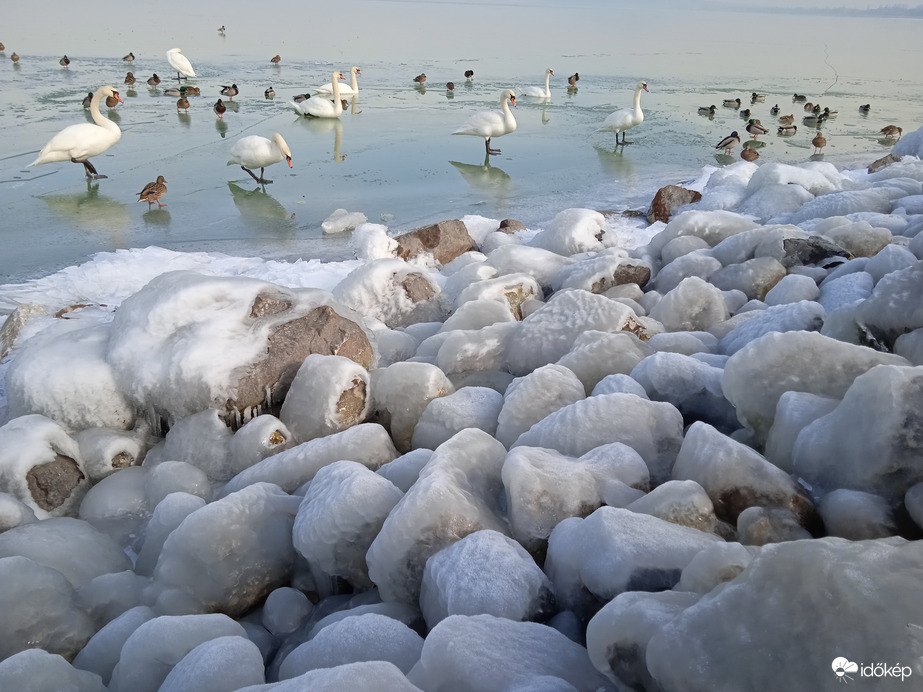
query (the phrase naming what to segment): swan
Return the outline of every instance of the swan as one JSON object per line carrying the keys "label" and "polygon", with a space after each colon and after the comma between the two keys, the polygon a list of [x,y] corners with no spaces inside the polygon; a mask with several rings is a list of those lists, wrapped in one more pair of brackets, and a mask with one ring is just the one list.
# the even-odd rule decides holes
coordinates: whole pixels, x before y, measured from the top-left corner
{"label": "swan", "polygon": [[[646,82],[642,80],[636,86],[634,97],[634,104],[632,108],[625,108],[615,111],[606,118],[602,125],[597,131],[604,132],[615,132],[617,136],[616,139],[616,144],[625,144],[625,132],[643,122],[644,117],[640,105],[640,97],[642,89],[649,92],[649,90]],[[622,132],[622,141],[618,142],[618,134]]]}
{"label": "swan", "polygon": [[[263,178],[264,168],[281,161],[286,160],[290,168],[292,168],[291,151],[280,133],[275,133],[271,139],[256,135],[248,136],[241,139],[230,150],[231,158],[226,165],[233,165],[238,164],[260,184],[268,184],[273,182]],[[260,167],[261,173],[259,178],[249,169]]]}
{"label": "swan", "polygon": [[111,96],[121,102],[118,92],[111,86],[104,86],[96,91],[91,101],[90,110],[94,124],[84,123],[72,125],[59,132],[47,143],[31,166],[60,161],[70,161],[83,164],[87,177],[94,179],[105,178],[108,176],[98,174],[94,166],[88,160],[91,156],[96,156],[106,151],[120,139],[121,131],[117,124],[102,116],[100,112],[100,102]]}
{"label": "swan", "polygon": [[177,76],[178,80],[184,78],[195,77],[196,75],[190,62],[181,52],[180,48],[173,48],[166,52],[167,59],[169,63],[177,72]]}
{"label": "swan", "polygon": [[[351,85],[339,85],[340,94],[346,96],[358,94],[358,90],[357,75],[361,75],[361,71],[359,67],[353,66],[350,71],[351,77]],[[315,93],[332,93],[332,83],[328,82],[314,89]]]}
{"label": "swan", "polygon": [[524,87],[520,90],[523,96],[542,98],[551,98],[550,83],[550,77],[554,75],[553,69],[549,68],[545,72],[545,86],[543,90],[541,87],[531,86]]}
{"label": "swan", "polygon": [[507,89],[502,92],[500,100],[502,111],[484,111],[478,112],[469,117],[463,125],[451,134],[456,135],[467,135],[484,137],[486,150],[488,155],[495,155],[500,153],[500,149],[490,149],[490,138],[506,135],[516,130],[517,123],[509,107],[509,103],[516,107],[515,95],[512,90]]}
{"label": "swan", "polygon": [[291,104],[298,112],[306,116],[310,116],[322,118],[337,118],[343,113],[343,107],[340,94],[338,79],[344,79],[342,72],[333,72],[331,79],[331,86],[333,94],[333,101],[323,98],[311,98],[299,103],[292,101]]}

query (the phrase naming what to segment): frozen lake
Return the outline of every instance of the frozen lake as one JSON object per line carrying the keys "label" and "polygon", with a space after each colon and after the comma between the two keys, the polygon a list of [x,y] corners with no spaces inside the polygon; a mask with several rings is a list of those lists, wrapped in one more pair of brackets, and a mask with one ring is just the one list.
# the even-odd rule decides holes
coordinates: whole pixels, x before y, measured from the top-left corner
{"label": "frozen lake", "polygon": [[[162,31],[119,16],[103,47],[92,33],[62,26],[39,32],[25,21],[4,26],[7,57],[15,49],[23,59],[1,61],[0,126],[7,135],[0,176],[0,283],[23,280],[81,262],[98,251],[154,245],[182,251],[209,251],[276,258],[340,258],[351,256],[346,237],[324,236],[320,224],[338,207],[357,212],[396,231],[467,214],[519,219],[535,228],[564,208],[645,209],[657,188],[697,177],[704,166],[728,163],[713,145],[747,123],[733,109],[721,108],[722,99],[740,97],[747,108],[751,91],[766,93],[766,101],[749,107],[770,130],[761,159],[795,163],[811,158],[814,128],[801,126],[802,106],[791,102],[794,91],[840,112],[838,118],[825,124],[825,161],[862,166],[888,152],[893,141],[881,140],[877,130],[890,123],[912,130],[919,126],[923,81],[912,67],[921,63],[917,21],[824,17],[822,38],[812,17],[605,7],[572,8],[492,6],[487,19],[481,6],[458,3],[345,2],[338,6],[335,35],[325,32],[307,7],[284,19],[230,4],[214,17],[188,11]],[[37,152],[63,126],[90,120],[81,105],[82,97],[106,83],[117,87],[125,102],[108,116],[122,127],[122,140],[93,162],[108,179],[87,183],[81,166],[59,162],[27,169]],[[551,100],[518,99],[516,132],[493,142],[503,153],[486,162],[482,139],[449,135],[474,111],[498,107],[503,88],[542,84],[546,66],[554,69]],[[328,81],[334,68],[346,73],[352,64],[361,67],[360,94],[338,120],[305,120],[288,105],[292,97]],[[229,149],[242,135],[282,133],[293,153],[293,170],[277,165],[266,172],[275,183],[261,188],[238,167],[226,167]],[[595,132],[610,111],[629,105],[638,79],[646,79],[652,92],[641,94],[645,123],[629,133],[630,146],[615,147],[615,134]],[[179,113],[164,88],[178,85],[163,53],[178,45],[194,64],[202,96],[191,98],[189,113]],[[136,202],[138,190],[161,174],[170,188],[161,210]],[[800,131],[793,137],[777,137],[770,109],[777,102],[783,114],[794,113]],[[235,82],[241,90],[222,122],[211,111],[222,85]],[[131,91],[121,84],[130,68],[140,83]],[[697,115],[697,106],[718,105],[714,118]],[[160,89],[149,89],[144,81],[155,72],[163,79]],[[579,71],[578,90],[567,90],[567,77]],[[65,51],[73,61],[66,71],[57,62]],[[138,56],[132,66],[120,60],[130,49]],[[411,80],[422,71],[429,77],[422,87]],[[463,70],[474,69],[475,82],[465,83]],[[269,85],[277,91],[274,101],[262,96]],[[873,104],[868,115],[857,111],[862,103]],[[413,11],[415,22],[395,21]],[[277,52],[283,57],[279,66],[268,61]],[[180,9],[167,2],[165,16]],[[309,20],[316,32],[300,32]]]}

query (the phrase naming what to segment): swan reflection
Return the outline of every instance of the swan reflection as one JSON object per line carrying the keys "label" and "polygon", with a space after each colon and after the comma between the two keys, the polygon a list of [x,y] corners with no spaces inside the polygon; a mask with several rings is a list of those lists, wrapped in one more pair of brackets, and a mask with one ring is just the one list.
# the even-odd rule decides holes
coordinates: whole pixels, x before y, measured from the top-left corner
{"label": "swan reflection", "polygon": [[258,186],[251,190],[247,190],[232,182],[228,182],[228,187],[232,195],[234,203],[242,217],[268,230],[284,231],[291,232],[295,231],[294,214],[289,213],[277,200],[266,192],[265,186]]}
{"label": "swan reflection", "polygon": [[475,191],[488,194],[497,206],[497,212],[501,215],[507,215],[506,207],[513,190],[514,185],[512,177],[501,169],[491,165],[489,154],[485,154],[484,164],[470,164],[453,161],[448,162],[455,167],[466,181]]}
{"label": "swan reflection", "polygon": [[342,142],[343,122],[337,118],[306,118],[302,117],[296,120],[313,133],[319,135],[328,135],[332,131],[334,134],[334,145],[333,160],[338,163],[342,163],[347,156],[341,152]]}
{"label": "swan reflection", "polygon": [[111,231],[119,232],[127,230],[131,225],[131,215],[127,206],[109,197],[99,194],[99,182],[87,180],[87,191],[79,193],[46,195],[38,197],[46,203],[51,211],[66,219],[79,229],[92,232]]}

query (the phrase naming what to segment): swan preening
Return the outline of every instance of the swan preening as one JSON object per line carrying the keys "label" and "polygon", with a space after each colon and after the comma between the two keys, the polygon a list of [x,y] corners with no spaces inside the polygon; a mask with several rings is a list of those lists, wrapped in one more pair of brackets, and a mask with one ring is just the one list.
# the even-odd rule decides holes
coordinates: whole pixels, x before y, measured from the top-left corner
{"label": "swan preening", "polygon": [[291,101],[291,104],[297,112],[306,116],[310,116],[322,118],[337,118],[342,114],[343,108],[338,80],[344,79],[343,73],[337,71],[332,73],[330,86],[333,93],[333,101],[323,98],[310,98],[300,102]]}
{"label": "swan preening", "polygon": [[174,48],[167,51],[166,54],[169,64],[177,71],[177,76],[178,80],[183,78],[196,77],[195,73],[190,62],[181,52],[180,48]]}
{"label": "swan preening", "polygon": [[452,135],[467,135],[484,137],[486,150],[488,155],[495,155],[500,153],[500,149],[490,149],[490,141],[492,137],[498,137],[515,131],[517,123],[509,107],[510,102],[515,107],[515,93],[508,89],[502,92],[500,100],[502,111],[482,111],[474,114],[458,129],[454,131]]}
{"label": "swan preening", "polygon": [[[361,75],[361,71],[359,67],[353,66],[350,71],[351,79],[351,84],[349,85],[342,84],[338,86],[341,95],[351,96],[352,95],[358,94],[358,88],[357,75]],[[328,82],[314,89],[315,92],[320,93],[332,93],[332,82]]]}
{"label": "swan preening", "polygon": [[90,113],[95,124],[85,123],[72,125],[59,132],[47,143],[31,166],[60,161],[69,161],[83,164],[87,177],[95,179],[108,177],[99,174],[88,159],[106,151],[120,139],[121,131],[117,124],[100,114],[100,102],[109,97],[114,97],[118,102],[122,101],[118,92],[111,86],[103,86],[94,93],[90,105]]}
{"label": "swan preening", "polygon": [[523,96],[547,99],[551,97],[550,84],[550,77],[554,75],[553,69],[549,68],[545,72],[545,85],[544,89],[536,86],[530,86],[524,87],[520,90]]}
{"label": "swan preening", "polygon": [[[271,139],[255,135],[242,138],[230,150],[231,157],[226,165],[239,165],[260,184],[268,184],[273,182],[263,178],[264,168],[284,160],[292,167],[291,152],[281,134],[275,133]],[[259,179],[251,169],[260,167],[261,172]]]}
{"label": "swan preening", "polygon": [[[637,83],[634,95],[634,104],[632,108],[625,108],[615,111],[607,117],[598,131],[603,132],[616,132],[616,144],[626,144],[625,137],[625,132],[643,122],[644,117],[640,105],[640,97],[642,89],[645,91],[649,91],[648,87],[646,82],[642,80]],[[622,139],[619,143],[618,134],[622,133]]]}

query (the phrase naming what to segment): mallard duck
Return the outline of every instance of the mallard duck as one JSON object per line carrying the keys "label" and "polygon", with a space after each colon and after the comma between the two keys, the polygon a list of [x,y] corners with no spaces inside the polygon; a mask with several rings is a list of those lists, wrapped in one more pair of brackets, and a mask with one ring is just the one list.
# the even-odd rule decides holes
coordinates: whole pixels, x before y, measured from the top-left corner
{"label": "mallard duck", "polygon": [[796,102],[805,102],[806,100],[806,96],[795,93],[792,99],[793,103]]}
{"label": "mallard duck", "polygon": [[273,99],[275,95],[275,91],[271,85],[269,88],[264,91],[264,97],[267,99]]}
{"label": "mallard duck", "polygon": [[117,98],[117,95],[110,95],[105,98],[105,104],[110,110],[115,108],[118,103],[122,102],[120,98]]}
{"label": "mallard duck", "polygon": [[815,148],[815,155],[822,153],[822,149],[826,146],[827,142],[824,136],[820,132],[812,139],[812,144]]}
{"label": "mallard duck", "polygon": [[135,57],[132,51],[130,53],[124,56],[123,56],[122,60],[126,62],[132,63],[134,61]]}
{"label": "mallard duck", "polygon": [[751,95],[751,103],[761,102],[765,102],[766,95],[753,92]]}
{"label": "mallard duck", "polygon": [[473,81],[474,71],[469,69],[465,71],[464,75],[466,79],[466,81]]}
{"label": "mallard duck", "polygon": [[218,28],[217,32],[223,35],[225,32],[226,30],[224,25],[223,25]]}
{"label": "mallard duck", "polygon": [[133,74],[134,73],[128,71],[124,80],[124,84],[129,87],[131,87],[136,83],[136,79]]}
{"label": "mallard duck", "polygon": [[575,73],[575,74],[571,76],[568,78],[568,82],[569,86],[574,87],[576,87],[577,80],[578,82],[580,78],[579,73]]}
{"label": "mallard duck", "polygon": [[13,52],[10,57],[11,57],[11,60],[15,63],[19,61],[20,60],[20,56],[15,52]]}
{"label": "mallard duck", "polygon": [[902,128],[894,125],[888,125],[880,130],[880,134],[884,135],[887,137],[892,137],[897,136],[899,139],[902,135]]}
{"label": "mallard duck", "polygon": [[810,102],[806,102],[804,106],[804,111],[806,112],[810,112],[814,109],[814,104]]}
{"label": "mallard duck", "polygon": [[746,131],[752,135],[755,141],[757,139],[759,134],[766,134],[768,131],[768,129],[762,126],[759,120],[749,119],[748,123],[746,126]]}
{"label": "mallard duck", "polygon": [[1,41],[0,43],[0,52],[1,52],[5,51],[5,46]]}
{"label": "mallard duck", "polygon": [[859,106],[859,112],[868,113],[870,110],[870,104],[864,104]]}
{"label": "mallard duck", "polygon": [[167,206],[158,201],[167,193],[166,181],[164,177],[160,174],[155,182],[151,182],[146,185],[139,194],[139,202],[144,201],[148,202],[149,207],[156,201],[159,207]]}
{"label": "mallard duck", "polygon": [[803,117],[803,123],[807,125],[815,125],[819,127],[827,118],[822,114],[814,114],[812,113]]}
{"label": "mallard duck", "polygon": [[716,111],[716,105],[712,105],[708,107],[698,107],[698,113],[704,115],[714,115]]}
{"label": "mallard duck", "polygon": [[780,111],[778,104],[775,104],[770,110],[770,114],[773,115],[777,115]]}
{"label": "mallard duck", "polygon": [[741,118],[745,119],[749,119],[751,114],[751,113],[750,109],[742,109],[744,110],[740,110],[738,114]]}
{"label": "mallard duck", "polygon": [[759,159],[759,154],[757,150],[749,147],[746,147],[742,149],[740,156],[744,161],[752,162]]}
{"label": "mallard duck", "polygon": [[780,116],[779,118],[779,122],[783,124],[790,124],[794,122],[794,116],[795,115],[791,114],[790,115]]}
{"label": "mallard duck", "polygon": [[228,97],[228,101],[232,101],[234,95],[238,95],[239,91],[236,84],[233,84],[229,86],[225,85],[221,85],[221,95]]}
{"label": "mallard duck", "polygon": [[793,124],[783,125],[778,127],[778,135],[791,135],[797,133],[797,126]]}
{"label": "mallard duck", "polygon": [[732,149],[740,144],[740,138],[737,131],[733,131],[730,135],[722,139],[715,147],[715,149],[720,149],[724,150],[726,154],[730,154]]}
{"label": "mallard duck", "polygon": [[186,96],[199,96],[201,92],[200,87],[194,86],[186,86]]}
{"label": "mallard duck", "polygon": [[814,104],[812,111],[814,113],[820,113],[822,110],[820,104]]}
{"label": "mallard duck", "polygon": [[425,82],[426,80],[426,75],[425,73],[421,73],[421,74],[413,78],[413,81],[421,84]]}
{"label": "mallard duck", "polygon": [[155,72],[152,77],[147,80],[147,82],[152,88],[156,88],[160,84],[161,80]]}
{"label": "mallard duck", "polygon": [[[170,97],[180,96],[184,92],[179,88],[175,88],[172,87],[164,89],[163,94]],[[185,87],[182,88],[185,89]]]}
{"label": "mallard duck", "polygon": [[312,97],[307,93],[304,94],[300,94],[295,96],[293,100],[297,103],[300,103]]}
{"label": "mallard duck", "polygon": [[446,89],[450,91],[454,91],[455,87],[455,83],[450,81],[446,83]]}
{"label": "mallard duck", "polygon": [[92,92],[88,92],[87,96],[83,98],[82,104],[84,108],[88,110],[90,106],[92,100],[93,94]]}
{"label": "mallard duck", "polygon": [[270,62],[274,64],[278,64],[281,62],[281,58],[279,54],[276,54],[275,56],[271,58]]}
{"label": "mallard duck", "polygon": [[213,108],[215,112],[219,119],[223,119],[223,115],[227,109],[226,105],[223,103],[222,99],[218,99]]}
{"label": "mallard duck", "polygon": [[739,108],[741,104],[741,98],[737,98],[735,99],[723,99],[723,107]]}
{"label": "mallard duck", "polygon": [[67,68],[71,62],[67,55],[64,55],[59,61],[59,63],[62,67]]}
{"label": "mallard duck", "polygon": [[829,108],[825,107],[822,114],[826,119],[834,119],[838,116],[838,111],[830,110]]}
{"label": "mallard duck", "polygon": [[177,111],[182,109],[188,113],[189,102],[186,96],[186,88],[181,86],[180,91],[180,97],[177,102]]}

